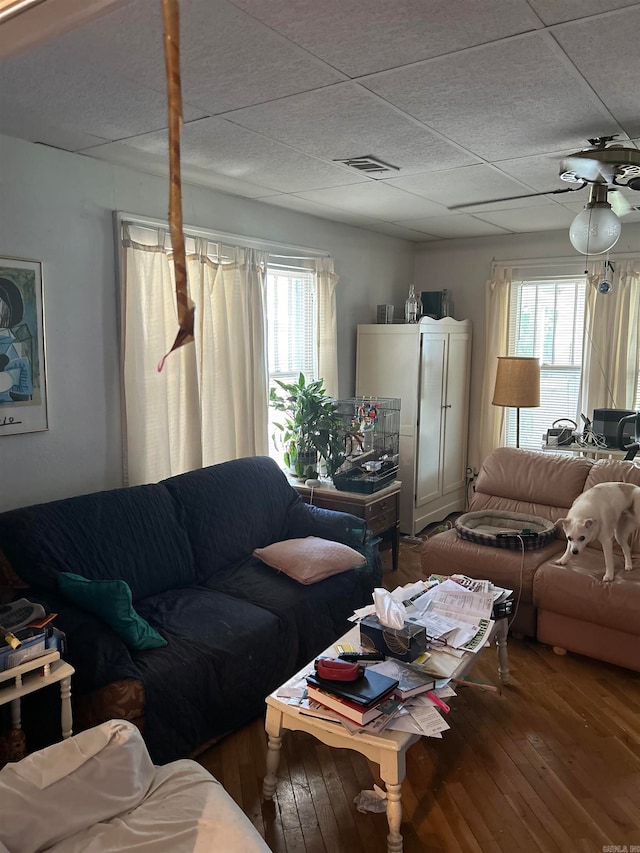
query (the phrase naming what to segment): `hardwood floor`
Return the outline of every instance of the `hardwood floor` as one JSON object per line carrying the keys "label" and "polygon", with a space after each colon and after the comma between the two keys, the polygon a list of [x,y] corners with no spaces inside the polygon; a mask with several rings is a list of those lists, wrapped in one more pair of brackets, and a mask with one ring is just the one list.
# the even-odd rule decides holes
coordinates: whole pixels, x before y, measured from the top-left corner
{"label": "hardwood floor", "polygon": [[[402,786],[404,851],[410,853],[429,851],[497,853],[501,851],[573,851],[586,852],[640,849],[640,674],[570,654],[560,657],[541,644],[508,638],[512,682],[498,694],[461,686],[448,717],[451,727],[441,739],[423,738],[408,751],[406,778]],[[355,752],[327,747],[305,733],[289,732],[285,735],[274,802],[262,802],[261,788],[265,769],[266,743],[262,720],[257,720],[202,754],[199,759],[223,784],[276,853],[385,853],[387,826],[385,814],[359,813],[352,802],[358,792],[380,782],[376,766]],[[389,589],[420,577],[419,542],[404,538],[401,543],[399,572],[390,572],[390,552],[384,552],[385,584]],[[484,649],[472,675],[479,680],[498,685],[495,649]]]}

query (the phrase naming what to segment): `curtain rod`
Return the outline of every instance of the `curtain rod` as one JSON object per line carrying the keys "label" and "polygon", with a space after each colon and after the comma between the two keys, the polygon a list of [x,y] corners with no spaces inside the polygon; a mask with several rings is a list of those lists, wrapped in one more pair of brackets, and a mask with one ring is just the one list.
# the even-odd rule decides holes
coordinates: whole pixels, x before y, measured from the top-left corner
{"label": "curtain rod", "polygon": [[[492,268],[499,266],[522,267],[558,266],[561,265],[575,265],[587,262],[587,256],[580,255],[576,257],[543,258],[537,259],[508,259],[504,260],[492,259],[491,264]],[[640,253],[626,252],[614,253],[616,252],[609,252],[609,258],[613,260],[640,259]],[[590,255],[588,259],[590,263],[599,260],[604,260],[606,253],[602,255]]]}
{"label": "curtain rod", "polygon": [[[301,259],[308,256],[323,257],[330,257],[330,253],[325,250],[278,243],[247,236],[209,230],[185,225],[184,232],[187,237],[198,237],[206,239],[212,242],[220,242],[227,241],[234,244],[240,242],[245,246],[262,249],[267,251],[271,248],[280,252],[292,252],[297,254],[288,255],[278,254],[273,257]],[[163,220],[140,216],[119,211],[115,211],[119,224],[127,224],[155,229],[162,228],[168,230],[168,222]]]}

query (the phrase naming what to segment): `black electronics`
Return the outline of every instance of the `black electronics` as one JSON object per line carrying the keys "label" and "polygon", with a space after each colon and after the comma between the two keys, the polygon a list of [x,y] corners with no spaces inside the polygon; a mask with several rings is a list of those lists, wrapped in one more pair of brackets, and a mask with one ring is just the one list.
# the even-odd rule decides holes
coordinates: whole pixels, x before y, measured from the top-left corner
{"label": "black electronics", "polygon": [[379,652],[343,652],[338,655],[340,660],[363,663],[372,662],[370,663],[385,661],[385,656]]}
{"label": "black electronics", "polygon": [[449,290],[442,290],[440,291],[421,291],[420,296],[422,307],[422,316],[428,316],[438,320],[453,315],[453,307],[451,301]]}
{"label": "black electronics", "polygon": [[[617,431],[619,421],[627,416],[636,414],[633,410],[611,409],[603,408],[594,410],[592,429],[594,436],[602,436],[607,447],[618,448]],[[628,423],[625,428],[623,434],[625,438],[625,443],[630,443],[635,441],[635,425],[632,423]]]}
{"label": "black electronics", "polygon": [[[616,439],[618,447],[626,452],[625,460],[632,461],[640,449],[640,411],[622,418],[618,423]],[[632,426],[634,431],[634,438],[630,444],[626,439],[625,433],[628,428],[628,424]]]}

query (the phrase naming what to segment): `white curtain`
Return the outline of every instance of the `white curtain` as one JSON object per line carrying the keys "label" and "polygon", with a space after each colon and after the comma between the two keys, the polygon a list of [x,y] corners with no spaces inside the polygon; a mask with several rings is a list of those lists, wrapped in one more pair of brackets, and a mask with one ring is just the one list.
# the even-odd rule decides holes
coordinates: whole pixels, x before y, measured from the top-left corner
{"label": "white curtain", "polygon": [[640,363],[640,260],[613,261],[614,273],[606,275],[613,285],[612,291],[607,294],[598,293],[598,284],[605,278],[603,262],[589,264],[582,366],[581,411],[590,413],[595,408],[617,408],[633,410],[635,406],[636,388]]}
{"label": "white curtain", "polygon": [[485,315],[486,319],[485,364],[482,387],[481,410],[479,430],[474,430],[470,424],[470,458],[481,462],[492,450],[501,445],[503,437],[505,408],[492,405],[498,361],[498,357],[508,355],[509,326],[509,316],[513,270],[507,267],[496,267],[493,279],[487,282]]}
{"label": "white curtain", "polygon": [[324,380],[324,387],[328,396],[338,398],[339,394],[338,385],[337,334],[336,287],[339,278],[334,271],[334,262],[332,258],[320,258],[315,260],[315,268],[317,280],[317,306],[318,376]]}
{"label": "white curtain", "polygon": [[123,224],[122,358],[124,386],[125,474],[130,485],[151,482],[189,470],[243,456],[267,453],[267,382],[264,307],[264,291],[267,254],[251,249],[233,248],[231,258],[226,247],[224,260],[210,259],[211,243],[195,240],[195,251],[188,251],[187,262],[189,294],[195,305],[195,343],[180,347],[167,358],[162,373],[156,367],[175,339],[177,318],[173,271],[166,245],[169,237],[160,229],[153,245],[132,240],[132,231],[142,231]]}

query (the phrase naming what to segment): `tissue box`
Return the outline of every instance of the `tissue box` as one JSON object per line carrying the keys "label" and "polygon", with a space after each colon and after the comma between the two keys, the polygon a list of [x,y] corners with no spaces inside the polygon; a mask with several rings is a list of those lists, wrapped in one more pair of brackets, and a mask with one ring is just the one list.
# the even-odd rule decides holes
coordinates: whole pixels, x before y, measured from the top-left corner
{"label": "tissue box", "polygon": [[393,629],[383,626],[376,616],[366,616],[360,622],[360,642],[364,651],[379,651],[387,656],[408,662],[412,662],[426,650],[427,644],[425,627],[405,622],[404,627],[400,629]]}

